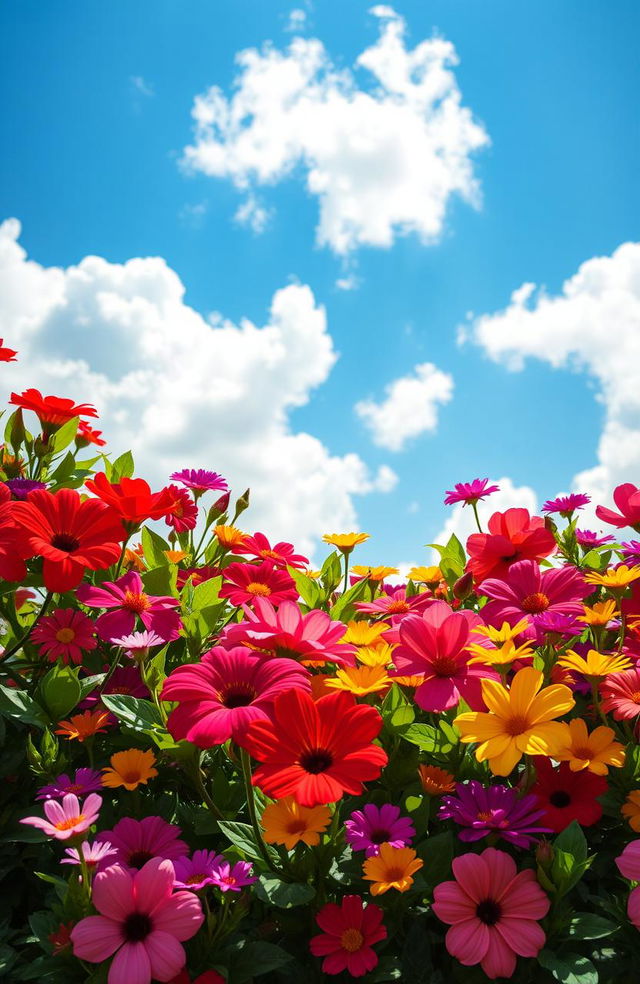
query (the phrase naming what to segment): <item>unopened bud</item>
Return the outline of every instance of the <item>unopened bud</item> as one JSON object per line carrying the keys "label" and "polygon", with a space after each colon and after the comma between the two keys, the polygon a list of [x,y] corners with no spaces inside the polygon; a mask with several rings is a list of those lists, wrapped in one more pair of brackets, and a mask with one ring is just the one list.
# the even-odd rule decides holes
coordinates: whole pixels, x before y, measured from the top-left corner
{"label": "unopened bud", "polygon": [[234,523],[240,515],[243,512],[249,507],[250,495],[250,489],[247,489],[243,494],[236,502],[235,508]]}
{"label": "unopened bud", "polygon": [[542,840],[538,845],[536,851],[536,858],[537,862],[543,870],[548,870],[554,859],[554,850],[552,844],[546,840]]}
{"label": "unopened bud", "polygon": [[473,575],[471,571],[467,571],[457,579],[453,586],[452,591],[453,595],[456,599],[463,600],[470,594],[473,588]]}
{"label": "unopened bud", "polygon": [[230,499],[230,493],[226,492],[218,498],[214,504],[210,508],[208,515],[208,521],[209,523],[217,521],[218,519],[228,511]]}

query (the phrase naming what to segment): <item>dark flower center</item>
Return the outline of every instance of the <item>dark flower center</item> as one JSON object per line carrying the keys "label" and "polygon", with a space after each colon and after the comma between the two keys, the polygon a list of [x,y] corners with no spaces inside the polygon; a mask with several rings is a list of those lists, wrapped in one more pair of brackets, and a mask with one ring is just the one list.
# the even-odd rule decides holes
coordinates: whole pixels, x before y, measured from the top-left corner
{"label": "dark flower center", "polygon": [[250,705],[257,696],[257,690],[248,684],[237,684],[227,688],[221,693],[220,698],[222,704],[229,709]]}
{"label": "dark flower center", "polygon": [[476,910],[477,917],[485,924],[491,926],[496,924],[499,920],[501,916],[501,907],[494,899],[486,899],[478,904]]}
{"label": "dark flower center", "polygon": [[143,913],[134,912],[127,916],[123,926],[123,931],[126,941],[133,943],[140,942],[146,938],[152,931],[152,922],[148,915]]}
{"label": "dark flower center", "polygon": [[138,850],[131,853],[128,859],[129,866],[140,870],[144,864],[151,859],[154,855],[148,851]]}
{"label": "dark flower center", "polygon": [[70,533],[61,532],[54,534],[50,544],[57,549],[71,553],[80,547],[80,541]]}
{"label": "dark flower center", "polygon": [[390,831],[387,829],[376,829],[371,832],[370,836],[370,840],[375,844],[379,844],[384,843],[390,841],[391,837]]}
{"label": "dark flower center", "polygon": [[300,758],[299,763],[302,768],[309,773],[314,774],[318,774],[327,770],[333,764],[333,757],[326,749],[312,749],[304,753]]}
{"label": "dark flower center", "polygon": [[557,808],[563,808],[568,806],[571,802],[571,797],[565,790],[556,790],[549,796],[549,800],[552,805]]}

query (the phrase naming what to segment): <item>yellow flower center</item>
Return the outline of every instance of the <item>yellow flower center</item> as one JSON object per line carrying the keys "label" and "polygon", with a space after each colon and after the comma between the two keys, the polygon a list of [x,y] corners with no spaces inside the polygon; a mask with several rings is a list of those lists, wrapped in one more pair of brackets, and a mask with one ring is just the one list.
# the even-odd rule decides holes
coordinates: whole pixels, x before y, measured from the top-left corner
{"label": "yellow flower center", "polygon": [[364,942],[363,934],[358,930],[354,928],[349,928],[341,934],[340,940],[342,948],[348,952],[355,952],[361,949]]}
{"label": "yellow flower center", "polygon": [[72,828],[85,819],[85,814],[81,814],[75,817],[68,818],[59,822],[54,825],[57,830],[64,831],[68,830]]}
{"label": "yellow flower center", "polygon": [[265,584],[257,582],[252,582],[247,585],[247,592],[255,596],[263,596],[265,597],[271,595],[271,589]]}
{"label": "yellow flower center", "polygon": [[58,630],[55,637],[58,642],[65,644],[70,643],[75,637],[76,633],[71,627],[65,627]]}
{"label": "yellow flower center", "polygon": [[485,823],[491,822],[492,818],[492,814],[487,811],[482,811],[477,813],[477,820],[481,821]]}
{"label": "yellow flower center", "polygon": [[640,704],[640,691],[635,691],[628,695],[628,699],[634,703],[639,704]]}
{"label": "yellow flower center", "polygon": [[151,607],[150,601],[145,593],[136,593],[126,590],[123,602],[123,607],[129,611],[138,614],[145,612]]}
{"label": "yellow flower center", "polygon": [[549,599],[543,592],[537,592],[525,597],[522,601],[521,606],[524,611],[532,614],[544,611],[549,607]]}
{"label": "yellow flower center", "polygon": [[399,600],[391,603],[387,608],[387,613],[390,614],[401,613],[405,613],[410,611],[410,605],[405,601],[399,601]]}

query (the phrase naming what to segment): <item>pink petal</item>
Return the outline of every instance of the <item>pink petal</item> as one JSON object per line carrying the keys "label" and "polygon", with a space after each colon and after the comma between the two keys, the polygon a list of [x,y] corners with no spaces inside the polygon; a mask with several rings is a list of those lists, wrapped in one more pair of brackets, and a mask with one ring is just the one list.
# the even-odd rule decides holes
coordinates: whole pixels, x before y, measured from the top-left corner
{"label": "pink petal", "polygon": [[490,938],[488,950],[481,964],[483,970],[490,979],[494,979],[498,977],[510,979],[513,975],[516,967],[516,955],[493,926],[490,930]]}
{"label": "pink petal", "polygon": [[156,909],[164,904],[171,894],[175,878],[175,874],[173,866],[169,860],[154,858],[147,862],[134,876],[133,892],[137,910],[153,915]]}
{"label": "pink petal", "polygon": [[135,908],[133,892],[133,878],[125,868],[117,864],[110,866],[96,875],[93,885],[93,893],[92,897],[94,906],[102,915],[122,923]]}
{"label": "pink petal", "polygon": [[489,867],[481,856],[470,854],[465,854],[453,860],[452,869],[456,880],[464,891],[476,904],[490,896],[492,884]]}
{"label": "pink petal", "polygon": [[519,955],[526,957],[535,957],[543,946],[545,941],[545,933],[537,922],[527,919],[510,918],[512,919],[500,919],[496,924],[495,928],[512,950]]}
{"label": "pink petal", "polygon": [[122,944],[124,940],[120,923],[102,916],[89,916],[77,923],[70,934],[73,945],[73,952],[75,956],[93,963],[99,963],[109,958]]}
{"label": "pink petal", "polygon": [[630,893],[628,901],[627,912],[629,919],[636,928],[640,929],[640,888],[636,888]]}
{"label": "pink petal", "polygon": [[196,895],[188,891],[178,891],[165,901],[153,914],[154,929],[169,933],[180,941],[190,939],[198,930],[204,921],[204,917],[200,902]]}
{"label": "pink petal", "polygon": [[[516,865],[512,857],[503,851],[496,850],[495,848],[487,848],[482,854],[482,858],[488,866],[490,870],[490,878],[491,888],[490,897],[500,901],[503,892],[510,884],[515,879],[517,871]],[[510,893],[507,897],[507,903],[510,899]]]}
{"label": "pink petal", "polygon": [[479,963],[484,957],[488,950],[490,939],[488,926],[476,917],[465,922],[454,925],[446,933],[446,946],[448,951],[464,965],[469,966]]}
{"label": "pink petal", "polygon": [[175,937],[166,932],[158,931],[152,931],[144,941],[144,945],[146,949],[150,964],[152,977],[162,982],[171,981],[180,971],[186,963],[186,956],[183,948]]}
{"label": "pink petal", "polygon": [[108,976],[108,984],[150,984],[151,978],[151,964],[144,943],[139,942],[135,943],[125,943],[115,956],[110,968]]}
{"label": "pink petal", "polygon": [[539,885],[532,871],[527,870],[519,873],[512,881],[507,891],[501,901],[505,918],[520,917],[524,916],[528,919],[542,919],[550,909],[550,901]]}
{"label": "pink petal", "polygon": [[448,881],[437,885],[434,890],[434,902],[432,907],[436,916],[444,922],[452,924],[469,920],[475,916],[476,905],[456,882]]}

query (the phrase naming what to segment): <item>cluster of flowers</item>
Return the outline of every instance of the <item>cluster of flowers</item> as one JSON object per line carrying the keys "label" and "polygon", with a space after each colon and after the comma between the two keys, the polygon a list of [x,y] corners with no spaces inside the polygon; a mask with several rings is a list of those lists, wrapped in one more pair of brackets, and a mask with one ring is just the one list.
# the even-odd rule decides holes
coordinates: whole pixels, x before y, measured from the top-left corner
{"label": "cluster of flowers", "polygon": [[[291,545],[236,526],[249,501],[247,492],[232,505],[226,481],[214,471],[183,469],[158,493],[134,476],[131,455],[108,459],[101,434],[86,423],[95,408],[30,390],[13,395],[0,458],[0,609],[0,722],[5,738],[0,763],[0,808],[8,832],[1,873],[11,891],[0,952],[8,979],[123,984],[166,982],[210,984],[321,979],[321,974],[372,980],[613,982],[633,979],[640,943],[640,730],[640,544],[577,527],[589,496],[573,494],[544,503],[544,519],[519,508],[492,513],[483,532],[477,505],[498,489],[483,479],[455,486],[444,502],[470,505],[479,525],[464,547],[454,535],[439,551],[439,565],[413,568],[401,584],[393,567],[351,566],[351,554],[367,533],[330,534],[323,540],[335,548],[317,571]],[[611,528],[640,530],[640,489],[626,483],[613,493],[618,512],[598,505],[596,517]],[[35,434],[24,425],[26,412],[38,419]],[[0,342],[0,360],[16,356]]]}

